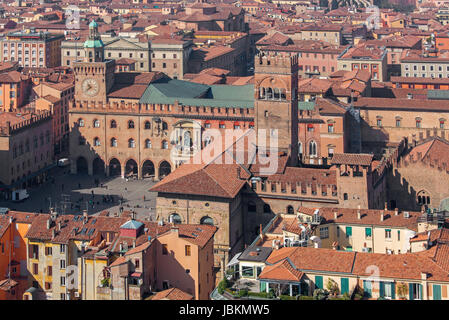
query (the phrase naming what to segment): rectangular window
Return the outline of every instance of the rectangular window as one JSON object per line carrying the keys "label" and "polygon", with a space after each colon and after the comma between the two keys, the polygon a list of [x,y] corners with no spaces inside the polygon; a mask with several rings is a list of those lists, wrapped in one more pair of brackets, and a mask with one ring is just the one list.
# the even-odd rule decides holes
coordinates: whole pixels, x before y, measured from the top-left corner
{"label": "rectangular window", "polygon": [[52,266],[48,266],[47,269],[47,274],[48,276],[52,276]]}
{"label": "rectangular window", "polygon": [[391,239],[391,229],[385,229],[385,238],[387,239]]}
{"label": "rectangular window", "polygon": [[60,282],[61,286],[65,286],[65,277],[63,276],[60,277]]}
{"label": "rectangular window", "polygon": [[398,241],[400,241],[400,237],[401,239],[400,234],[400,230],[397,231]]}
{"label": "rectangular window", "polygon": [[352,235],[352,227],[347,226],[346,229],[346,237],[351,237]]}
{"label": "rectangular window", "polygon": [[329,238],[329,231],[328,227],[323,227],[321,228],[320,229],[320,238],[324,239]]}
{"label": "rectangular window", "polygon": [[372,236],[372,229],[370,228],[365,228],[365,237],[367,238],[371,238]]}
{"label": "rectangular window", "polygon": [[65,244],[60,244],[60,253],[65,253]]}
{"label": "rectangular window", "polygon": [[37,263],[33,263],[33,274],[36,275],[38,274],[38,264]]}
{"label": "rectangular window", "polygon": [[242,276],[245,277],[253,277],[254,275],[254,270],[253,266],[242,266]]}
{"label": "rectangular window", "polygon": [[60,260],[60,267],[61,269],[65,269],[66,265],[66,261],[64,260]]}
{"label": "rectangular window", "polygon": [[140,260],[139,259],[135,259],[135,267],[137,270],[140,266]]}
{"label": "rectangular window", "polygon": [[185,255],[187,256],[191,256],[191,246],[189,245],[185,245]]}
{"label": "rectangular window", "polygon": [[401,120],[400,119],[396,119],[396,127],[400,127],[401,125]]}
{"label": "rectangular window", "polygon": [[168,253],[168,251],[167,244],[162,244],[162,253],[163,255],[167,255]]}

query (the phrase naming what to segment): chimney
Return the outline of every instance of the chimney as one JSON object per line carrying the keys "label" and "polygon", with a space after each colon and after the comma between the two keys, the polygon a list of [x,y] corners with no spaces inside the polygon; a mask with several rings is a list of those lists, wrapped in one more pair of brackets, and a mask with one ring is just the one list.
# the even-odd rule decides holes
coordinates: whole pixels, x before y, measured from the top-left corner
{"label": "chimney", "polygon": [[123,245],[124,244],[120,243],[119,248],[120,252],[123,251]]}
{"label": "chimney", "polygon": [[361,218],[361,213],[359,209],[357,211],[357,219],[360,220]]}
{"label": "chimney", "polygon": [[52,229],[52,239],[54,239],[56,235],[56,230],[54,229]]}
{"label": "chimney", "polygon": [[136,246],[136,240],[133,240],[133,248],[137,247]]}
{"label": "chimney", "polygon": [[385,202],[384,210],[387,211],[388,209],[387,202]]}
{"label": "chimney", "polygon": [[47,230],[50,229],[51,225],[51,219],[49,219],[51,218],[47,219]]}
{"label": "chimney", "polygon": [[380,221],[384,221],[384,214],[382,211],[381,214]]}
{"label": "chimney", "polygon": [[60,220],[58,223],[58,230],[60,231],[62,229],[62,225]]}
{"label": "chimney", "polygon": [[399,215],[399,211],[398,208],[395,208],[395,216]]}
{"label": "chimney", "polygon": [[337,211],[334,211],[334,219],[335,221],[338,217],[338,215]]}

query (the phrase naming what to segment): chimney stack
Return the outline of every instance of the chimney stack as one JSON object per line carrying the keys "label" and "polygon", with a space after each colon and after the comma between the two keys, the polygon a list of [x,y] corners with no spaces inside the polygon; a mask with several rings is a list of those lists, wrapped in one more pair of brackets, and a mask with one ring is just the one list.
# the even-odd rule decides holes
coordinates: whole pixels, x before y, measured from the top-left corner
{"label": "chimney stack", "polygon": [[361,218],[361,213],[359,209],[357,211],[357,219],[360,220]]}
{"label": "chimney stack", "polygon": [[54,239],[56,235],[56,230],[54,229],[52,229],[52,239]]}
{"label": "chimney stack", "polygon": [[136,240],[133,240],[133,248],[137,247],[136,246]]}
{"label": "chimney stack", "polygon": [[387,211],[388,210],[387,203],[386,201],[385,204],[384,210]]}
{"label": "chimney stack", "polygon": [[338,217],[338,215],[337,211],[334,211],[334,219],[335,221]]}
{"label": "chimney stack", "polygon": [[123,244],[121,243],[120,242],[119,247],[120,252],[123,251]]}
{"label": "chimney stack", "polygon": [[47,219],[47,230],[50,229],[51,225],[51,219],[49,219],[51,218]]}
{"label": "chimney stack", "polygon": [[382,211],[381,214],[380,221],[384,221],[384,214]]}
{"label": "chimney stack", "polygon": [[60,220],[58,223],[58,230],[60,231],[62,229],[62,225]]}
{"label": "chimney stack", "polygon": [[395,208],[395,216],[399,215],[399,211],[398,208]]}

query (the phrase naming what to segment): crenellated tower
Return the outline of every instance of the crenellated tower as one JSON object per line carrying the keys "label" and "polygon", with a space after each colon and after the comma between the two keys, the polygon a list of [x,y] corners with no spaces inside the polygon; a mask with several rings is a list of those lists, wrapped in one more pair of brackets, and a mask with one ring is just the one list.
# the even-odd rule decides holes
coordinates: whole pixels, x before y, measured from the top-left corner
{"label": "crenellated tower", "polygon": [[297,96],[298,78],[298,59],[297,55],[283,54],[271,54],[267,55],[259,54],[255,59],[255,127],[260,137],[260,129],[265,129],[267,145],[271,150],[270,138],[276,138],[276,129],[277,131],[277,143],[279,152],[287,152],[290,156],[290,165],[297,165],[298,159],[298,100]]}

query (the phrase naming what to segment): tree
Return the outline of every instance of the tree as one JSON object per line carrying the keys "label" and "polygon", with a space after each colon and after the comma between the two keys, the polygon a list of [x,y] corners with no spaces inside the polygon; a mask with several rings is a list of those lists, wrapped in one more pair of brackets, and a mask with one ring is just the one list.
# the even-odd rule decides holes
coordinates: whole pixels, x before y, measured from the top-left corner
{"label": "tree", "polygon": [[330,293],[326,290],[320,289],[315,289],[313,293],[313,299],[316,300],[326,300],[329,294]]}
{"label": "tree", "polygon": [[225,278],[221,281],[220,282],[218,286],[218,289],[217,290],[219,294],[223,294],[225,290],[228,286],[228,282],[226,278]]}
{"label": "tree", "polygon": [[330,294],[334,295],[334,296],[339,294],[339,289],[338,285],[333,279],[329,278],[326,287]]}

